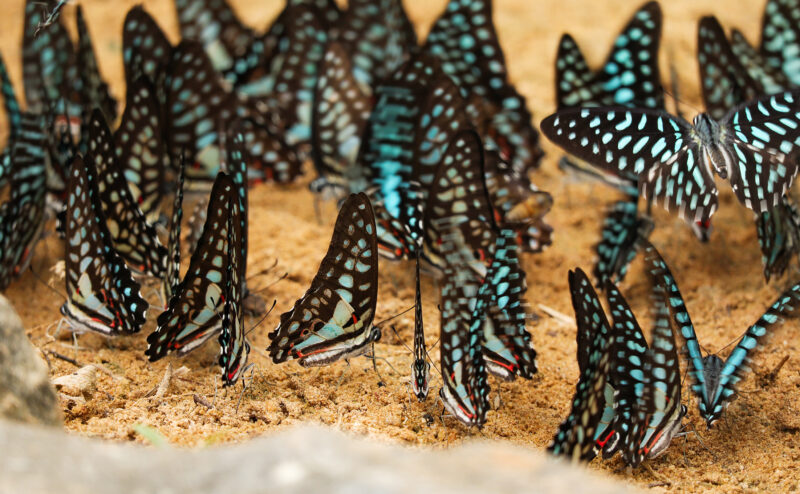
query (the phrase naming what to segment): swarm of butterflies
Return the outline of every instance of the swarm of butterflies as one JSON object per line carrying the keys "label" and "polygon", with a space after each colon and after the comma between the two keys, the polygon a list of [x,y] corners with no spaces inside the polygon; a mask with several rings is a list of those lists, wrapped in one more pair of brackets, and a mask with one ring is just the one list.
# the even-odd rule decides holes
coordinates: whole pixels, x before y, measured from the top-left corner
{"label": "swarm of butterflies", "polygon": [[[526,101],[510,81],[492,18],[492,0],[451,0],[421,44],[400,0],[351,0],[344,11],[332,0],[290,0],[264,33],[245,27],[225,0],[175,0],[182,40],[175,46],[141,5],[128,11],[122,30],[126,99],[122,116],[101,75],[80,4],[76,13],[78,44],[74,45],[59,14],[69,0],[26,0],[23,59],[26,111],[22,111],[0,58],[0,81],[10,128],[9,143],[1,158],[0,179],[10,192],[0,208],[0,288],[4,289],[27,268],[49,217],[64,238],[67,298],[60,310],[73,330],[115,336],[140,332],[151,305],[142,295],[142,283],[157,280],[163,307],[145,353],[152,362],[173,353],[184,355],[216,336],[223,386],[235,385],[249,366],[245,312],[266,313],[266,303],[247,288],[248,188],[259,182],[292,183],[310,159],[317,175],[309,184],[316,198],[336,200],[340,207],[329,247],[308,289],[268,335],[273,363],[295,360],[302,366],[318,366],[373,353],[384,323],[374,323],[378,290],[378,258],[414,261],[417,270],[411,388],[420,402],[428,397],[431,367],[422,324],[420,271],[436,275],[440,289],[440,399],[447,412],[467,426],[483,427],[489,407],[489,375],[506,382],[538,372],[528,324],[527,284],[520,254],[539,252],[551,244],[552,229],[544,220],[554,200],[530,181],[543,155]],[[800,304],[800,283],[788,289],[745,334],[727,359],[703,355],[674,276],[648,237],[656,225],[650,215],[653,202],[684,218],[700,240],[708,240],[718,200],[714,174],[729,180],[738,201],[754,212],[766,278],[782,276],[800,248],[800,216],[790,197],[800,146],[800,59],[800,1],[769,0],[764,18],[762,47],[754,48],[735,30],[729,40],[713,16],[700,20],[698,57],[707,109],[690,123],[667,112],[658,64],[662,12],[655,1],[635,12],[600,71],[591,72],[571,36],[562,37],[556,62],[558,112],[542,121],[541,131],[569,154],[559,162],[564,170],[603,182],[625,194],[604,221],[594,274],[608,305],[608,315],[590,279],[579,267],[568,274],[577,327],[579,377],[570,413],[557,432],[549,451],[580,461],[620,453],[630,466],[662,454],[682,428],[681,380],[676,333],[683,339],[700,413],[709,425],[721,417],[761,340]],[[638,252],[642,252],[650,281],[653,328],[649,343],[618,286]],[[181,278],[183,203],[185,194],[202,195],[188,221],[189,265]]]}

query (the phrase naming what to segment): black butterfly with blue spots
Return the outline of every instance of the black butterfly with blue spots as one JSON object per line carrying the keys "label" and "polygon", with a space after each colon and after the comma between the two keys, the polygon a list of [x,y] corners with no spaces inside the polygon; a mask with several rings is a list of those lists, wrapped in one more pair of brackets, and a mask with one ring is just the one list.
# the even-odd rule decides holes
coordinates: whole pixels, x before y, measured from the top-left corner
{"label": "black butterfly with blue spots", "polygon": [[724,361],[718,355],[712,354],[703,357],[695,330],[675,279],[659,253],[653,247],[646,247],[645,257],[648,268],[658,284],[665,291],[674,327],[682,335],[689,362],[689,370],[693,383],[691,387],[693,393],[697,396],[700,414],[709,427],[719,418],[730,403],[736,396],[736,389],[738,384],[749,370],[752,354],[763,345],[763,340],[785,317],[795,316],[800,305],[800,283],[793,285],[781,294],[777,299],[755,323],[748,328],[731,353]]}
{"label": "black butterfly with blue spots", "polygon": [[427,398],[429,390],[429,373],[430,367],[425,341],[422,309],[420,283],[420,278],[419,257],[417,257],[415,265],[415,310],[414,343],[413,348],[414,360],[412,364],[412,377],[411,384],[413,393],[421,403]]}
{"label": "black butterfly with blue spots", "polygon": [[374,214],[369,199],[364,193],[349,195],[341,207],[328,250],[307,292],[296,301],[292,309],[281,315],[279,325],[268,335],[271,341],[268,350],[274,363],[280,363],[296,358],[301,366],[319,366],[362,355],[370,351],[372,344],[380,338],[381,330],[372,324],[377,300],[378,257]]}
{"label": "black butterfly with blue spots", "polygon": [[66,204],[65,249],[67,300],[61,307],[61,313],[67,317],[74,330],[90,330],[109,336],[137,333],[144,323],[148,304],[140,295],[140,286],[134,280],[125,262],[113,247],[111,235],[107,228],[98,188],[98,174],[93,161],[85,161],[79,156],[71,163]]}

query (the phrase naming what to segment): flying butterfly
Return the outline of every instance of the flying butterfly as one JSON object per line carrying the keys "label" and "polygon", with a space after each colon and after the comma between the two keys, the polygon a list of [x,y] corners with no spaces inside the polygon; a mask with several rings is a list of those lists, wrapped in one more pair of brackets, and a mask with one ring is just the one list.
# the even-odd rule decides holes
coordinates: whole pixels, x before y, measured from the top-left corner
{"label": "flying butterfly", "polygon": [[[135,272],[161,278],[166,266],[167,251],[159,241],[154,227],[148,223],[137,202],[133,198],[124,175],[124,170],[120,163],[128,163],[132,160],[147,159],[147,152],[142,148],[139,155],[117,157],[114,140],[103,115],[98,108],[92,112],[88,130],[89,140],[86,162],[91,162],[97,171],[98,177],[97,185],[98,198],[102,206],[109,233],[116,250]],[[135,152],[138,147],[122,148]]]}
{"label": "flying butterfly", "polygon": [[655,249],[650,246],[645,249],[646,264],[651,274],[666,293],[674,326],[681,333],[688,356],[690,371],[693,382],[691,389],[698,399],[699,411],[709,427],[719,418],[736,395],[736,387],[748,371],[753,352],[762,344],[764,337],[788,316],[794,316],[800,304],[800,283],[794,285],[781,294],[778,298],[754,324],[749,327],[726,360],[712,353],[703,358],[695,330],[675,279],[664,261]]}
{"label": "flying butterfly", "polygon": [[151,361],[156,361],[174,351],[181,357],[198,347],[217,333],[222,325],[221,314],[224,309],[224,299],[228,285],[229,246],[228,241],[232,215],[239,219],[239,203],[234,183],[230,176],[220,173],[214,183],[209,199],[206,220],[196,247],[191,257],[189,267],[182,281],[173,290],[173,295],[168,303],[167,310],[158,316],[156,330],[147,337],[148,347],[145,353]]}
{"label": "flying butterfly", "polygon": [[580,158],[599,168],[612,171],[631,171],[638,176],[638,187],[643,196],[690,221],[707,222],[718,207],[718,193],[712,174],[728,179],[739,201],[754,212],[760,213],[774,209],[791,185],[796,175],[795,146],[800,144],[800,119],[796,116],[800,107],[800,92],[787,92],[759,98],[732,110],[720,121],[713,120],[708,114],[700,113],[691,125],[682,119],[660,111],[615,107],[566,109],[546,118],[542,123],[542,130],[554,143]]}
{"label": "flying butterfly", "polygon": [[450,0],[445,10],[431,28],[422,50],[441,61],[441,68],[455,83],[466,99],[475,94],[483,103],[482,107],[490,109],[487,115],[487,147],[495,147],[512,167],[524,177],[530,169],[537,167],[543,154],[539,146],[539,136],[531,124],[532,118],[527,108],[525,99],[509,81],[505,60],[493,23],[492,0]]}
{"label": "flying butterfly", "polygon": [[569,284],[578,327],[577,335],[579,378],[571,404],[571,411],[559,427],[547,451],[556,456],[564,456],[574,462],[589,461],[594,458],[595,440],[607,402],[606,393],[606,384],[610,374],[613,359],[611,330],[597,295],[588,278],[580,268],[569,272]]}
{"label": "flying butterfly", "polygon": [[371,204],[367,196],[361,193],[349,196],[341,206],[328,250],[309,288],[303,296],[297,300],[291,310],[281,315],[279,325],[268,335],[271,341],[268,350],[274,363],[282,363],[289,359],[297,359],[302,366],[319,366],[328,364],[340,359],[347,359],[365,354],[381,334],[380,328],[372,325],[377,299],[378,254],[375,233],[375,222]]}
{"label": "flying butterfly", "polygon": [[67,301],[61,306],[61,312],[76,330],[90,330],[109,336],[137,333],[144,323],[148,304],[140,295],[140,286],[134,280],[130,271],[122,258],[113,247],[111,235],[107,228],[98,188],[98,173],[92,160],[84,162],[80,156],[71,163],[68,190],[66,222],[66,243],[65,250]]}
{"label": "flying butterfly", "polygon": [[[698,60],[703,91],[703,97],[708,113],[715,118],[720,118],[733,107],[762,95],[786,90],[792,85],[782,72],[768,64],[759,53],[755,51],[738,31],[734,30],[729,41],[717,19],[713,17],[704,17],[698,25]],[[800,252],[800,223],[794,207],[786,194],[775,208],[757,215],[756,228],[764,266],[764,276],[768,282],[772,276],[781,276],[785,271],[792,257]]]}

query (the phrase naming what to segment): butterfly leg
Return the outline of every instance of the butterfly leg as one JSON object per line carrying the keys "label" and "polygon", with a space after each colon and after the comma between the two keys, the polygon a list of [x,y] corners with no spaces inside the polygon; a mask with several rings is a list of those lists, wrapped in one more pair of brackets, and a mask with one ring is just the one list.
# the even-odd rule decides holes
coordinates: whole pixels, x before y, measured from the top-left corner
{"label": "butterfly leg", "polygon": [[[242,377],[241,381],[242,385],[242,391],[238,400],[236,408],[235,414],[238,415],[238,411],[247,388],[248,387],[246,383],[246,378]],[[252,363],[245,367],[242,373],[243,374],[250,370],[251,372],[250,380],[252,384],[254,378],[255,368],[255,363]]]}
{"label": "butterfly leg", "polygon": [[338,389],[347,374],[351,368],[351,365],[349,359],[345,359],[346,365],[347,363],[347,368],[342,373],[342,374],[337,382],[336,387]]}

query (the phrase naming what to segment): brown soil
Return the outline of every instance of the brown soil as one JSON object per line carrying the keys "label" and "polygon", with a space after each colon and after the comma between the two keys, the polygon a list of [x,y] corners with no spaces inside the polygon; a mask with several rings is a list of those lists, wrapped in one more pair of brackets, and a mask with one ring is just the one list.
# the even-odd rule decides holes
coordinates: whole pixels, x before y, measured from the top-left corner
{"label": "brown soil", "polygon": [[[307,287],[327,247],[335,216],[333,204],[324,205],[322,225],[317,222],[306,179],[292,186],[261,185],[250,192],[250,273],[280,261],[273,274],[251,280],[254,289],[269,283],[280,273],[289,272],[288,279],[262,292],[265,299],[277,299],[277,308],[251,336],[251,361],[257,364],[256,376],[235,413],[241,387],[215,395],[217,346],[211,343],[180,361],[168,358],[151,365],[144,356],[145,336],[154,329],[155,310],[141,335],[110,340],[94,335],[79,336],[77,353],[69,341],[50,338],[63,301],[28,272],[5,293],[21,314],[33,344],[75,358],[82,363],[103,363],[118,379],[99,373],[98,392],[86,405],[65,406],[66,428],[78,434],[127,441],[144,441],[132,429],[137,423],[154,427],[173,444],[189,447],[240,441],[302,422],[322,423],[382,440],[439,448],[482,437],[514,442],[543,451],[566,412],[576,379],[575,326],[548,317],[537,307],[540,303],[572,317],[566,270],[579,266],[589,270],[604,208],[614,197],[606,188],[577,183],[556,170],[557,150],[546,144],[548,154],[534,180],[555,196],[555,205],[548,219],[555,229],[553,246],[543,254],[524,257],[529,286],[528,299],[540,318],[529,325],[538,354],[539,374],[531,381],[490,384],[502,392],[502,405],[490,412],[482,434],[471,433],[450,419],[439,422],[440,405],[432,398],[421,404],[411,397],[408,386],[413,311],[396,320],[400,338],[387,329],[376,351],[398,371],[394,372],[384,361],[377,362],[387,386],[381,387],[368,359],[305,370],[294,363],[274,366],[265,356],[266,334]],[[740,394],[718,426],[708,432],[699,419],[694,398],[684,389],[684,400],[690,410],[686,423],[703,435],[676,439],[666,455],[628,474],[619,460],[592,463],[592,469],[606,470],[641,486],[667,486],[669,490],[706,491],[787,491],[800,489],[800,368],[797,321],[788,322],[756,358],[754,372],[743,381]],[[658,227],[652,239],[676,274],[702,342],[708,349],[718,350],[738,338],[797,273],[765,286],[751,214],[734,201],[727,185],[722,183],[723,194],[711,242],[702,246],[678,220],[657,213]],[[638,6],[638,1],[539,0],[496,0],[495,19],[513,76],[538,121],[553,109],[553,67],[558,38],[566,30],[576,36],[592,66],[600,64],[619,29]],[[741,28],[752,41],[757,39],[764,1],[738,0],[721,3],[711,0],[672,0],[664,3],[665,29],[662,69],[665,74],[670,53],[674,58],[688,112],[701,107],[694,54],[697,18],[714,12],[725,26]],[[83,0],[102,68],[117,97],[124,94],[121,59],[121,28],[125,12],[140,0]],[[413,265],[382,262],[377,321],[398,313],[413,304]],[[24,0],[12,0],[3,5],[1,49],[18,89],[22,85],[19,51]],[[38,245],[32,268],[62,293],[64,283],[48,271],[61,256],[62,243],[52,236]],[[249,25],[263,27],[277,13],[283,1],[233,1]],[[189,367],[192,372],[157,403],[142,396],[159,383],[169,362]],[[428,346],[438,341],[437,288],[431,279],[422,280]],[[410,15],[423,36],[447,1],[413,1],[405,2]],[[177,31],[171,0],[144,0],[144,5],[176,41]],[[646,291],[636,266],[622,288],[639,309]],[[75,366],[50,356],[53,377],[74,372]],[[785,356],[791,357],[773,383],[767,383],[761,378]],[[193,393],[215,403],[213,410],[194,403]],[[66,9],[72,26],[73,8]],[[438,349],[430,352],[438,363]]]}

